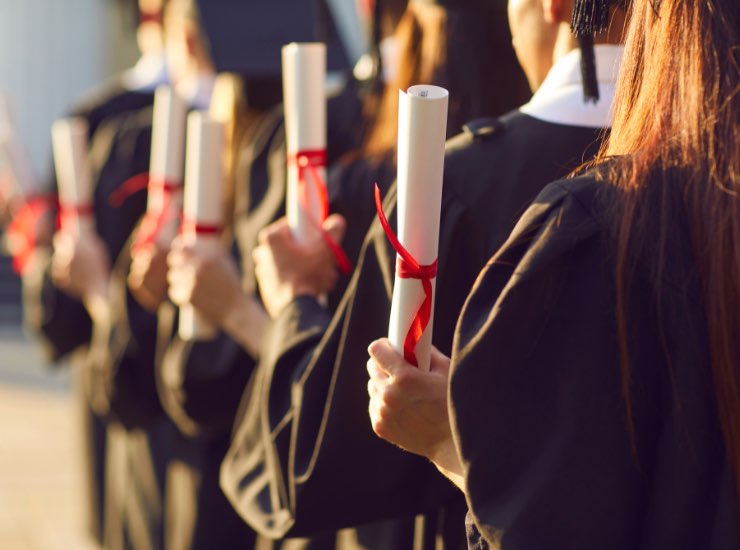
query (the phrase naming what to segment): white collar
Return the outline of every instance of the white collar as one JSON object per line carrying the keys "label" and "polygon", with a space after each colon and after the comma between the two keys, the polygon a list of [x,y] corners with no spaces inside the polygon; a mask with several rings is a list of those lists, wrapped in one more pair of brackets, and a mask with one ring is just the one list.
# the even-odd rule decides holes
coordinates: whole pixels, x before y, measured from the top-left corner
{"label": "white collar", "polygon": [[521,112],[546,122],[565,125],[595,128],[611,128],[612,106],[618,73],[624,47],[619,45],[595,45],[594,50],[600,99],[595,103],[583,101],[582,77],[580,67],[581,53],[579,49],[575,49],[559,59],[549,71],[546,78],[529,102],[520,108]]}
{"label": "white collar", "polygon": [[168,74],[164,55],[156,54],[147,54],[142,56],[134,66],[123,73],[123,85],[131,91],[152,92],[160,85],[169,83]]}
{"label": "white collar", "polygon": [[215,75],[211,73],[200,73],[196,78],[190,78],[176,85],[176,90],[178,94],[186,103],[191,109],[200,110],[206,110],[209,108],[215,83]]}

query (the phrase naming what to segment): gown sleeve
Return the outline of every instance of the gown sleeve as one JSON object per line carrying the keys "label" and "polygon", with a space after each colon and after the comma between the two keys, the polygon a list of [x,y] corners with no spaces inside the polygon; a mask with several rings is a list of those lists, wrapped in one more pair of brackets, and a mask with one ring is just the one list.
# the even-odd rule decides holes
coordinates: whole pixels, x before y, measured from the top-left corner
{"label": "gown sleeve", "polygon": [[465,306],[458,325],[452,361],[450,393],[453,431],[463,463],[468,503],[482,540],[476,548],[492,547],[513,550],[533,548],[592,548],[615,549],[631,547],[625,525],[636,525],[644,506],[640,497],[645,481],[633,461],[622,397],[615,321],[612,247],[600,223],[582,205],[583,200],[569,192],[570,181],[549,186],[526,213],[507,242],[483,270]]}
{"label": "gown sleeve", "polygon": [[[272,338],[277,352],[261,361],[247,408],[237,422],[232,445],[222,468],[221,487],[244,518],[260,532],[271,537],[300,536],[379,520],[412,516],[445,506],[456,498],[455,490],[426,459],[401,451],[373,434],[367,413],[367,347],[370,342],[387,334],[396,253],[390,248],[379,224],[375,223],[365,239],[356,268],[334,316],[330,318],[314,300],[296,300],[274,328]],[[450,351],[455,320],[474,277],[485,261],[463,207],[453,202],[442,209],[446,216],[439,255],[445,258],[438,277],[434,342],[440,349]],[[462,537],[462,515],[459,524]]]}
{"label": "gown sleeve", "polygon": [[159,393],[166,412],[182,433],[192,437],[199,436],[215,437],[228,434],[232,426],[240,400],[254,367],[254,360],[240,345],[223,332],[219,333],[214,341],[183,341],[177,334],[173,335],[162,357],[158,372]]}
{"label": "gown sleeve", "polygon": [[58,289],[52,282],[50,272],[51,249],[38,249],[35,254],[35,258],[23,275],[23,295],[24,323],[41,343],[47,357],[54,362],[62,360],[74,351],[90,341],[92,330],[92,322],[85,308],[81,302]]}

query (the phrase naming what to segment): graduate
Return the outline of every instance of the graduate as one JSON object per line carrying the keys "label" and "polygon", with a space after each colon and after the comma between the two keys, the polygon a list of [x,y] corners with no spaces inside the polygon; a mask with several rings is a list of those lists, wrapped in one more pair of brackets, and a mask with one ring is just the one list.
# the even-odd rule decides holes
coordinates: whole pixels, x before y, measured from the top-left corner
{"label": "graduate", "polygon": [[[50,241],[42,236],[54,232],[54,201],[40,196],[45,203],[37,219],[33,241],[37,246],[22,274],[23,286],[24,322],[40,340],[47,356],[56,364],[88,343],[92,329],[88,315],[79,303],[64,293],[54,292],[49,277]],[[137,30],[137,44],[142,55],[134,67],[113,77],[81,98],[70,110],[70,116],[82,117],[88,124],[88,139],[92,140],[100,125],[121,115],[151,106],[155,87],[167,81],[162,32],[162,0],[140,0]],[[88,530],[99,544],[103,542],[104,517],[115,513],[106,511],[105,471],[107,430],[100,416],[91,411],[84,397],[84,391],[79,391],[84,425],[83,431],[88,513]],[[56,192],[56,174],[52,172],[49,182],[43,186],[47,191]],[[133,146],[146,150],[146,142],[136,143],[134,138]],[[104,198],[99,202],[103,209],[107,209]],[[78,379],[82,369],[76,367]],[[76,365],[79,358],[77,353],[74,357]],[[39,203],[35,202],[33,207],[37,208]]]}
{"label": "graduate", "polygon": [[[233,3],[208,0],[198,4],[201,22],[208,30],[210,51],[217,71],[234,72],[229,122],[229,138],[224,228],[221,235],[223,249],[206,251],[175,241],[169,258],[168,293],[176,305],[194,305],[198,311],[222,329],[213,341],[184,340],[175,330],[178,322],[174,305],[165,301],[158,306],[159,327],[157,372],[160,400],[179,431],[168,475],[168,521],[168,548],[252,548],[299,548],[332,549],[335,535],[331,533],[308,539],[273,543],[265,538],[255,542],[254,535],[225,498],[218,484],[219,467],[228,446],[237,406],[260,351],[262,336],[259,325],[268,319],[256,294],[251,257],[258,231],[284,212],[286,177],[286,155],[281,102],[282,96],[280,48],[287,42],[316,40],[312,23],[318,16],[315,5],[299,1],[291,4],[295,17],[288,25],[284,18],[285,5],[269,8],[258,2]],[[356,142],[345,138],[355,126],[360,105],[352,82],[339,95],[328,98],[328,163],[338,159]],[[340,69],[345,61],[329,47],[328,68]],[[222,111],[220,97],[214,97],[211,112]],[[263,32],[248,32],[251,24]],[[226,312],[235,312],[234,316],[221,316]]]}
{"label": "graduate", "polygon": [[[366,376],[354,366],[363,363],[368,342],[387,333],[395,255],[379,224],[373,224],[365,240],[352,278],[333,317],[315,297],[327,289],[311,287],[311,279],[292,265],[285,249],[295,250],[295,243],[268,243],[274,269],[287,292],[262,292],[266,296],[292,296],[271,327],[272,355],[260,365],[270,382],[267,387],[254,388],[246,411],[235,431],[235,436],[224,464],[221,481],[225,492],[255,519],[291,534],[425,512],[430,540],[447,526],[461,534],[462,513],[435,518],[431,510],[458,500],[429,464],[378,441],[365,421]],[[527,105],[502,117],[471,122],[462,134],[450,141],[446,157],[439,253],[434,341],[441,350],[451,350],[455,319],[480,268],[510,232],[517,217],[550,179],[565,174],[596,152],[599,136],[610,123],[609,110],[619,55],[620,23],[616,21],[610,32],[597,35],[595,50],[581,47],[569,28],[572,5],[568,2],[510,2],[509,13],[516,52],[536,94]],[[595,60],[585,81],[581,74],[581,51],[594,54]],[[388,192],[384,206],[394,226],[395,188]],[[270,490],[280,495],[281,486],[291,498],[268,500]],[[529,32],[535,22],[539,30]]]}
{"label": "graduate", "polygon": [[[158,400],[154,375],[154,354],[156,318],[139,308],[126,292],[126,278],[129,268],[129,238],[146,205],[146,194],[131,186],[132,177],[148,171],[151,146],[152,108],[121,113],[100,123],[91,138],[89,158],[95,183],[92,213],[97,231],[74,240],[62,230],[55,235],[54,251],[37,287],[44,324],[41,329],[46,337],[70,348],[81,346],[83,387],[90,406],[105,421],[106,439],[104,545],[113,548],[162,548],[164,543],[164,484],[171,438],[175,433]],[[174,82],[189,105],[196,107],[207,106],[214,79],[205,50],[199,47],[198,20],[183,2],[172,0],[166,8],[166,38]]]}
{"label": "graduate", "polygon": [[[740,432],[736,421],[740,407],[740,353],[735,334],[740,316],[739,178],[737,59],[725,54],[737,44],[740,21],[734,2],[634,1],[612,132],[593,169],[576,179],[558,181],[547,186],[479,276],[458,322],[452,360],[437,352],[430,374],[413,369],[381,339],[370,346],[370,414],[377,434],[431,460],[465,493],[469,507],[469,548],[527,549],[532,548],[683,548],[730,549],[740,546]],[[574,18],[574,31],[586,35],[604,29],[609,19],[593,1],[578,2],[585,13],[596,10],[595,19]]]}

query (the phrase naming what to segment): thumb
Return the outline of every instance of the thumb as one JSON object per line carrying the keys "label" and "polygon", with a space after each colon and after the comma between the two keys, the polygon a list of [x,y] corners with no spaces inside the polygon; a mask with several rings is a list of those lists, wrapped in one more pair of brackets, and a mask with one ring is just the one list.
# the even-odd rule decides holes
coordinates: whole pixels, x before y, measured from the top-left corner
{"label": "thumb", "polygon": [[346,231],[346,220],[341,214],[332,214],[325,219],[321,227],[338,243],[341,243]]}
{"label": "thumb", "polygon": [[393,375],[405,362],[404,358],[393,348],[387,338],[382,338],[371,343],[368,349],[368,353],[375,362],[378,368],[383,372],[389,375]]}

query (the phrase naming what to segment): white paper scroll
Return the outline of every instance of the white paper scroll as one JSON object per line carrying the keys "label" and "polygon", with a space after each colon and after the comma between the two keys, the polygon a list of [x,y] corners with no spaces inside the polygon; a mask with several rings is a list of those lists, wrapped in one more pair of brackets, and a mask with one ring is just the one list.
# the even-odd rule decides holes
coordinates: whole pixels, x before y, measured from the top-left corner
{"label": "white paper scroll", "polygon": [[[412,86],[407,93],[400,92],[399,104],[397,181],[398,192],[397,211],[398,229],[397,234],[400,242],[421,265],[430,265],[437,259],[448,102],[448,90],[434,86]],[[417,279],[397,277],[395,281],[389,327],[389,341],[399,353],[403,353],[404,343],[411,324],[425,298],[422,282]],[[429,370],[433,314],[416,347],[415,352],[419,368]],[[432,290],[436,287],[433,279]]]}
{"label": "white paper scroll", "polygon": [[0,153],[3,162],[11,177],[13,185],[12,195],[19,197],[31,197],[39,192],[39,183],[31,164],[26,150],[19,136],[11,107],[6,98],[0,98]]}
{"label": "white paper scroll", "polygon": [[154,104],[150,169],[150,178],[147,202],[147,214],[151,220],[160,220],[154,240],[163,248],[168,248],[172,240],[176,236],[182,204],[181,188],[183,180],[185,147],[185,128],[187,113],[187,104],[169,86],[161,86],[156,89]]}
{"label": "white paper scroll", "polygon": [[[311,169],[303,168],[307,178],[305,201],[301,196],[299,186],[301,175],[301,169],[296,161],[296,155],[304,152],[325,154],[326,144],[326,96],[325,91],[326,69],[326,46],[322,43],[291,43],[282,48],[283,87],[286,140],[288,159],[288,181],[286,210],[288,222],[295,239],[299,242],[306,242],[318,237],[317,223],[323,222],[324,208]],[[315,168],[322,182],[326,182],[326,171],[324,166]]]}
{"label": "white paper scroll", "polygon": [[[183,209],[182,236],[184,244],[203,249],[220,247],[220,230],[223,220],[224,155],[225,141],[225,126],[204,112],[194,112],[187,116],[187,143]],[[206,340],[215,338],[217,329],[203,320],[191,306],[180,307],[179,334],[183,340]]]}
{"label": "white paper scroll", "polygon": [[87,138],[88,128],[87,121],[82,118],[59,119],[52,125],[52,143],[58,186],[58,191],[61,213],[62,229],[78,236],[86,232],[93,231],[94,227],[92,213],[93,199],[92,180],[87,151]]}

